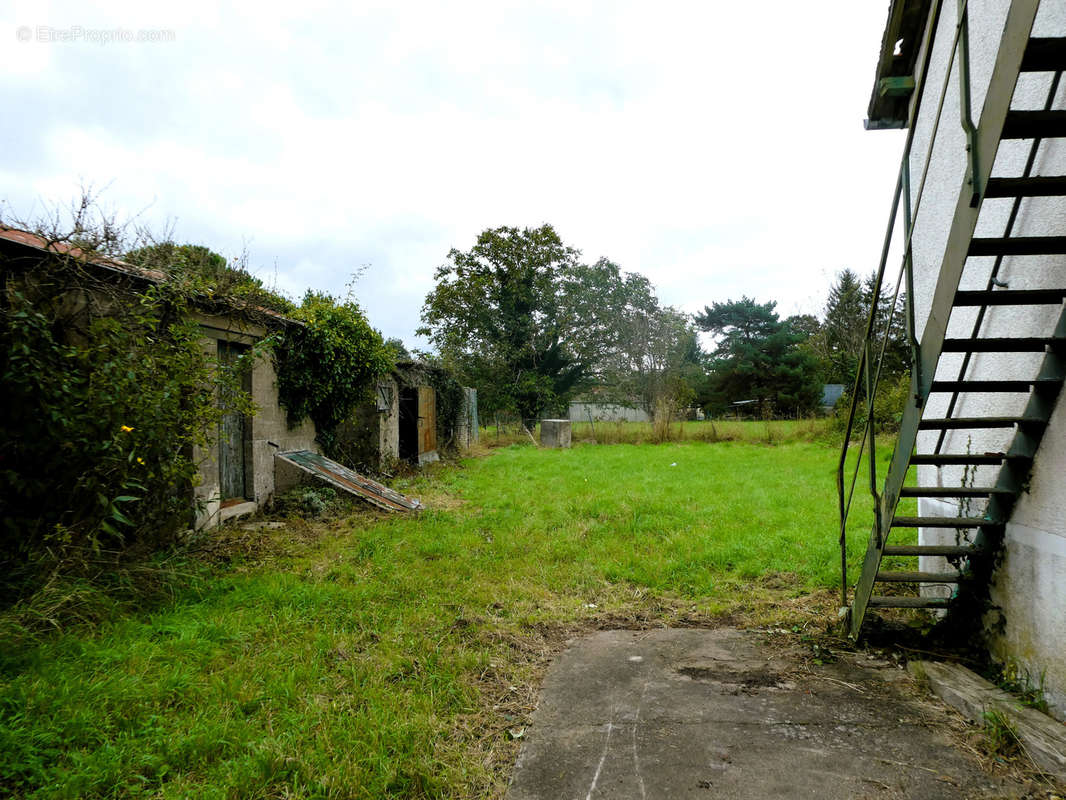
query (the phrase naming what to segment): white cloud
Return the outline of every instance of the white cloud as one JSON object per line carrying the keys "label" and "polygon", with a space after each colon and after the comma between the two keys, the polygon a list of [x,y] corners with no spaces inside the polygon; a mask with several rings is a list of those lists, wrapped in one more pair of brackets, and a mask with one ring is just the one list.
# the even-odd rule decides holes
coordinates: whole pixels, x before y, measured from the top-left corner
{"label": "white cloud", "polygon": [[[108,185],[109,202],[158,224],[177,219],[179,235],[232,255],[247,245],[263,275],[294,295],[307,286],[341,293],[355,267],[371,265],[356,289],[374,325],[411,342],[422,300],[450,246],[466,248],[486,226],[554,224],[567,243],[650,276],[664,301],[691,310],[741,294],[777,300],[783,313],[817,309],[833,271],[846,266],[868,272],[876,263],[901,143],[899,136],[861,130],[884,18],[880,5],[843,0],[810,5],[781,0],[761,4],[645,3],[287,4],[267,12],[259,5],[183,4],[166,10],[137,3],[113,3],[106,12],[70,2],[17,4],[0,18],[1,102],[17,110],[0,135],[0,193],[16,212],[26,212],[38,197],[64,202],[82,181]],[[175,41],[155,44],[15,43],[19,25],[173,29]]]}

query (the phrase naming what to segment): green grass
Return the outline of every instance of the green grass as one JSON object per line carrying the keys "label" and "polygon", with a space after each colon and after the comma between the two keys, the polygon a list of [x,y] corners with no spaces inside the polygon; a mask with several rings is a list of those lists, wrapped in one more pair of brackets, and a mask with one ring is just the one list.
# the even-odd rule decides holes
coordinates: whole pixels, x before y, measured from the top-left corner
{"label": "green grass", "polygon": [[[356,514],[331,525],[294,523],[285,531],[261,533],[283,552],[216,565],[201,587],[152,612],[118,615],[94,629],[72,630],[15,650],[0,646],[0,792],[36,797],[500,797],[545,664],[571,633],[603,625],[696,624],[729,615],[735,621],[831,621],[838,575],[834,448],[804,441],[778,445],[722,442],[653,445],[580,446],[561,452],[514,445],[410,481],[405,488],[431,506],[419,518]],[[857,513],[850,539],[853,565],[865,546],[869,518]],[[860,485],[855,506],[870,504]]]}

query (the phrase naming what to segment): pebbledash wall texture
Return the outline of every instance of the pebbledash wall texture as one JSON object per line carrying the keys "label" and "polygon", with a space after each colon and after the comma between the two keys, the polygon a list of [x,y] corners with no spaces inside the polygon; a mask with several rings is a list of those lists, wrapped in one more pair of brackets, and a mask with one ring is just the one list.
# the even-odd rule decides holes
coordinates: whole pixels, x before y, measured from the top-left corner
{"label": "pebbledash wall texture", "polygon": [[[994,577],[991,600],[1000,609],[986,618],[994,656],[1029,673],[1035,684],[1043,681],[1046,698],[1054,715],[1066,719],[1066,409],[1060,400],[1036,457],[1028,493],[1023,493],[1007,525],[1004,557]],[[915,307],[919,338],[927,320],[952,217],[961,190],[965,192],[966,140],[960,120],[959,81],[953,73],[935,139],[931,139],[939,96],[948,65],[957,22],[957,4],[943,1],[911,155],[912,205],[917,202],[918,180],[929,156],[929,173],[914,223]],[[969,0],[969,19],[973,115],[978,120],[1011,0]],[[1002,307],[988,308],[981,337],[1048,336],[1063,310],[1058,307]],[[1013,289],[1062,287],[1066,282],[1066,256],[1005,257],[998,276]],[[1066,231],[1066,197],[1039,197],[1023,200],[1012,236],[1063,235]],[[1029,379],[1043,356],[1038,353],[975,354],[966,377],[974,379]],[[1028,396],[1017,394],[962,394],[954,416],[1017,415],[1023,410]],[[948,431],[943,451],[962,453],[1006,450],[1014,429]],[[960,467],[918,467],[921,486],[957,485],[964,476],[970,486],[994,484],[996,467],[979,467],[962,476]],[[1022,73],[1011,105],[1013,109],[1043,109],[1051,85],[1052,73]],[[975,236],[1003,237],[1012,199],[984,199]],[[1021,176],[1030,144],[1029,140],[1001,142],[992,172],[994,176]],[[1066,3],[1043,0],[1031,35],[1049,37],[1066,37]],[[1056,138],[1042,142],[1032,174],[1066,174],[1066,141]],[[959,289],[985,289],[994,258],[969,258]],[[922,498],[918,514],[925,516],[959,516],[960,502]],[[972,331],[976,310],[955,309],[946,336],[967,338]],[[918,532],[922,544],[954,544],[955,531],[925,528]],[[936,377],[956,379],[962,354],[943,354]],[[933,394],[924,416],[945,416],[948,394]],[[916,451],[932,453],[939,431],[921,431]],[[942,571],[945,559],[925,557],[919,566],[922,571]],[[1052,108],[1066,109],[1066,81],[1062,81]],[[944,592],[944,587],[929,586],[924,593]],[[981,514],[982,508],[963,509]]]}

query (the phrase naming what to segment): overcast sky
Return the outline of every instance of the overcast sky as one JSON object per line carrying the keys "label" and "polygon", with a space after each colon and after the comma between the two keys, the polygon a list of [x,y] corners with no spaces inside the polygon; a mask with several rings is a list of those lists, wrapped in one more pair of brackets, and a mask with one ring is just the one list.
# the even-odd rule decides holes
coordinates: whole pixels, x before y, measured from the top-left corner
{"label": "overcast sky", "polygon": [[845,266],[867,273],[876,265],[903,142],[899,132],[865,132],[862,127],[887,9],[887,0],[640,2],[314,2],[224,4],[113,2],[106,11],[78,2],[16,1],[0,7],[0,197],[6,214],[32,218],[44,204],[68,203],[85,183],[104,188],[104,204],[159,229],[173,223],[178,240],[204,244],[229,257],[248,249],[254,272],[295,298],[308,287],[342,293],[353,272],[366,266],[355,292],[375,327],[410,344],[433,273],[451,247],[467,250],[485,227],[551,225],[590,262],[603,255],[652,279],[662,300],[690,311],[743,294],[777,302],[782,313],[819,312],[832,274]]}

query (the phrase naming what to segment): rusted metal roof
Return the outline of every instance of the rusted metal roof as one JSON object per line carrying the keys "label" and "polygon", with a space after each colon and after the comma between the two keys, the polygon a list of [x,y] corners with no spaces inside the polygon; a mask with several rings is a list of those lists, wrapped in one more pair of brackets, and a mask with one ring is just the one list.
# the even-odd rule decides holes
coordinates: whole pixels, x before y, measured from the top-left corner
{"label": "rusted metal roof", "polygon": [[355,472],[334,461],[308,450],[299,450],[277,453],[275,457],[295,466],[301,470],[342,490],[351,493],[380,508],[391,511],[406,512],[422,510],[424,507],[420,501],[406,496]]}
{"label": "rusted metal roof", "polygon": [[114,258],[86,252],[79,247],[66,241],[49,239],[31,232],[0,225],[0,238],[37,249],[47,253],[71,257],[88,263],[121,272],[157,283],[165,281],[167,277],[162,271],[145,269],[135,266]]}
{"label": "rusted metal roof", "polygon": [[[100,268],[157,284],[165,283],[169,277],[164,271],[142,268],[114,258],[97,254],[87,253],[77,246],[63,240],[52,240],[32,232],[0,225],[0,238],[53,255],[66,256]],[[286,324],[303,326],[303,323],[271,309],[229,298],[211,298],[211,305],[222,305],[234,310],[244,310],[267,316]]]}

